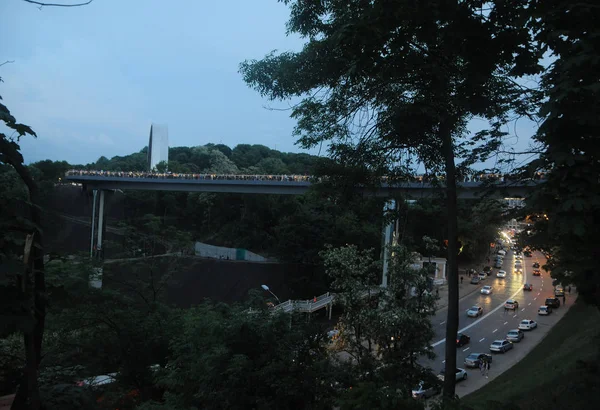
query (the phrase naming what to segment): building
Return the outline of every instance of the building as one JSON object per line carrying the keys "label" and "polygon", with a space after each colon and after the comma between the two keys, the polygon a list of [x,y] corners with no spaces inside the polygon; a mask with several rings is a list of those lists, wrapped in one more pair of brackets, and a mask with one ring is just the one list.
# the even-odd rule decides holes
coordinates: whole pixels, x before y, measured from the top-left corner
{"label": "building", "polygon": [[169,150],[168,135],[168,127],[165,125],[153,124],[151,126],[148,149],[148,168],[150,171],[154,170],[159,163],[163,162],[168,163],[168,154]]}

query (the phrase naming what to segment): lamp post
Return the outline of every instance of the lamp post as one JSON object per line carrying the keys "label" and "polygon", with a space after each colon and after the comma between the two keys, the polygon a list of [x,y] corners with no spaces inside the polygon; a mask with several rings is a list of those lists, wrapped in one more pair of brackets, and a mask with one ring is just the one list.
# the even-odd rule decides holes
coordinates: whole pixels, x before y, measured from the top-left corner
{"label": "lamp post", "polygon": [[263,284],[263,285],[260,286],[266,291],[267,291],[273,295],[278,302],[279,305],[281,303],[278,297],[272,292],[268,286]]}

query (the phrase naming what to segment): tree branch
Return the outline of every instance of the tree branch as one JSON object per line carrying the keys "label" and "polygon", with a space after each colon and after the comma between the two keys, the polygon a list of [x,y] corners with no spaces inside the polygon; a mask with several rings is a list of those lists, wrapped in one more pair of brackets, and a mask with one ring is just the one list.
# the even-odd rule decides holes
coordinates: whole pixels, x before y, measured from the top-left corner
{"label": "tree branch", "polygon": [[89,0],[86,2],[79,3],[73,4],[64,4],[52,3],[48,3],[32,0],[24,0],[22,1],[40,6],[40,8],[45,6],[50,7],[75,7],[84,6],[89,4],[95,0]]}

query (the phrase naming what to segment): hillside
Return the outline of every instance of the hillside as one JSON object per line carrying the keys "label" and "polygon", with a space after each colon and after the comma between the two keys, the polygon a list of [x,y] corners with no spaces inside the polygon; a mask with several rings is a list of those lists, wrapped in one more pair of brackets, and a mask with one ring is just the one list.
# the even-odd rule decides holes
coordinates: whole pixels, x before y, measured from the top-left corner
{"label": "hillside", "polygon": [[567,312],[560,322],[556,324],[546,337],[530,354],[508,371],[498,377],[491,383],[464,398],[464,403],[476,410],[505,409],[518,410],[579,409],[591,409],[600,405],[600,371],[599,367],[600,339],[600,312],[597,308],[578,302]]}

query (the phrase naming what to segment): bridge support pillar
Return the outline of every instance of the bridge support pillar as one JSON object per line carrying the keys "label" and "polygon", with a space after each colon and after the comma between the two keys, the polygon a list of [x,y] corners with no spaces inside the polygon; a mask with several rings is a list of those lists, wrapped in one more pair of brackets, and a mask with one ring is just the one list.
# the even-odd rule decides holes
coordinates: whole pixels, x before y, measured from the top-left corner
{"label": "bridge support pillar", "polygon": [[[101,265],[93,267],[93,271],[90,275],[89,282],[90,287],[98,288],[102,288],[102,284],[103,268],[101,262],[103,258],[102,241],[103,241],[104,221],[105,190],[99,190],[99,196],[98,194],[98,190],[93,190],[93,203],[91,228],[90,249],[90,258],[97,259]],[[96,209],[98,207],[98,216],[96,219]]]}
{"label": "bridge support pillar", "polygon": [[389,282],[389,273],[388,275],[390,252],[390,247],[396,242],[397,226],[397,219],[389,220],[390,216],[397,208],[396,200],[392,199],[387,201],[384,206],[384,217],[383,240],[382,253],[383,265],[382,280],[381,287],[387,287]]}
{"label": "bridge support pillar", "polygon": [[96,257],[99,259],[103,259],[102,241],[103,237],[104,221],[104,207],[105,191],[100,189],[99,208],[98,222],[97,237],[97,253]]}

